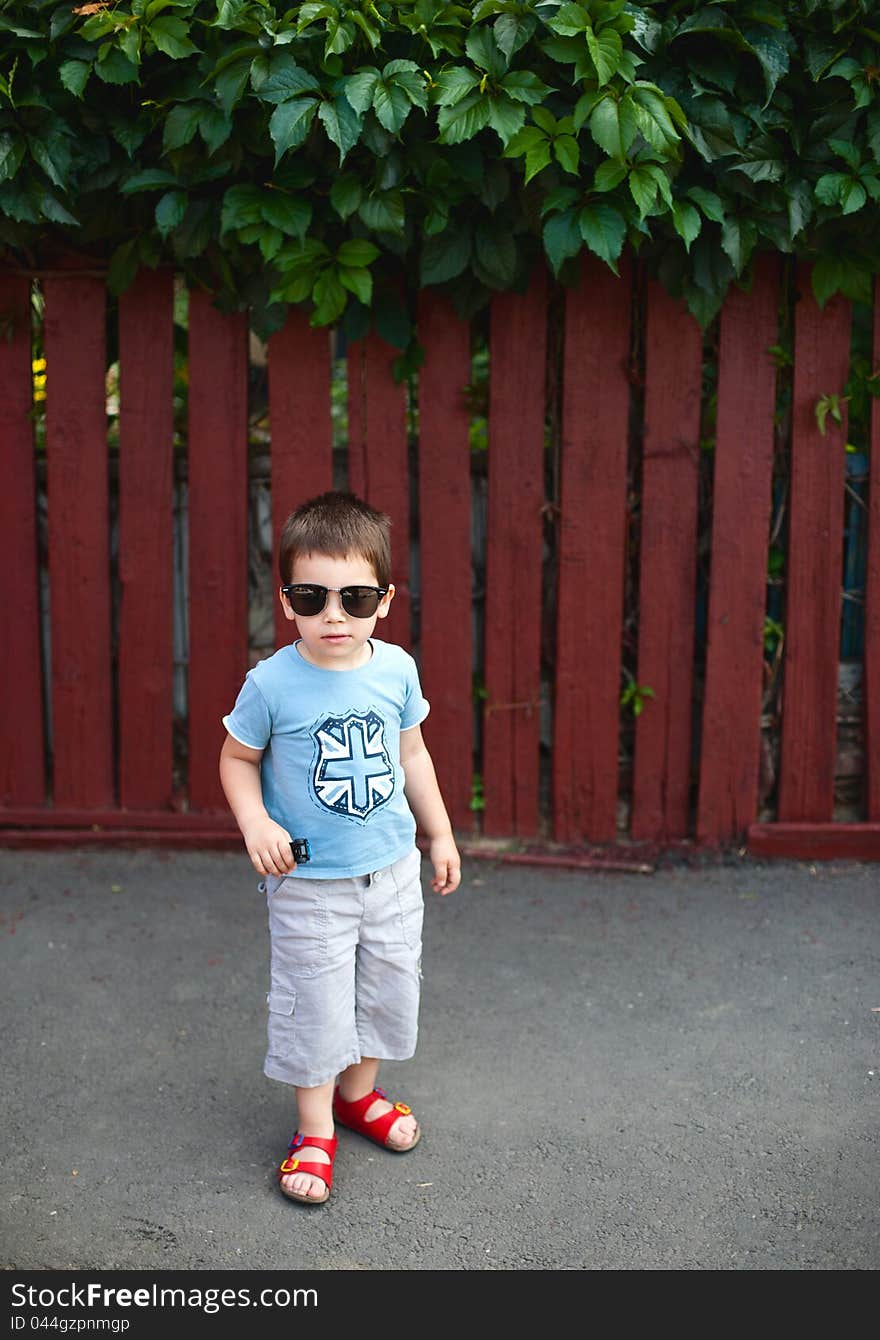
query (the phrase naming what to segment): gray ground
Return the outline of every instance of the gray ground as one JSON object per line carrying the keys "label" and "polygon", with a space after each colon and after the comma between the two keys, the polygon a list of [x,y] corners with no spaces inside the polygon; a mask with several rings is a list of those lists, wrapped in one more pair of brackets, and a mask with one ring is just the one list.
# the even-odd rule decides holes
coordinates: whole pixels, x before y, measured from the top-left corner
{"label": "gray ground", "polygon": [[673,1269],[876,1269],[880,1263],[880,998],[877,867],[848,864],[668,864],[651,875],[550,871],[469,860],[461,890],[444,901],[428,893],[421,1042],[414,1060],[382,1069],[386,1088],[415,1107],[425,1131],[417,1152],[398,1158],[342,1131],[333,1196],[323,1209],[304,1208],[282,1199],[271,1178],[295,1124],[288,1092],[262,1076],[267,959],[264,905],[244,855],[128,852],[25,853],[0,851],[0,929],[4,1054],[1,1264],[22,1269]]}

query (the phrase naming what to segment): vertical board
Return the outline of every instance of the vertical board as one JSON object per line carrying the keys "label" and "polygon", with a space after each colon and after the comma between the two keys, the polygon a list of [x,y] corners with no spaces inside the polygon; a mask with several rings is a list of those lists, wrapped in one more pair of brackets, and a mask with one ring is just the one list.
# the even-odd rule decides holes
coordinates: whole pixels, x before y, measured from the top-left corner
{"label": "vertical board", "polygon": [[[868,821],[880,822],[880,399],[874,398],[871,405],[870,452],[868,487],[868,529],[865,596],[864,656],[863,690],[864,714],[865,803]],[[876,369],[880,363],[880,283],[875,282],[874,299],[872,367]]]}
{"label": "vertical board", "polygon": [[544,447],[546,331],[546,276],[538,271],[525,295],[506,293],[494,295],[491,309],[490,356],[488,529],[486,567],[484,755],[484,831],[488,834],[533,836],[538,828],[542,518],[544,499]]}
{"label": "vertical board", "polygon": [[172,801],[173,668],[173,274],[170,269],[143,270],[119,301],[120,414],[119,479],[119,580],[120,586],[118,680],[119,741],[119,791],[122,808],[167,808]]}
{"label": "vertical board", "polygon": [[616,830],[621,638],[622,634],[629,400],[628,362],[631,318],[631,279],[629,263],[624,262],[620,279],[597,258],[584,259],[578,288],[566,293],[555,703],[554,708],[553,800],[554,836],[565,843],[586,837],[596,841],[613,840]]}
{"label": "vertical board", "polygon": [[743,832],[757,815],[761,704],[763,685],[763,643],[771,499],[776,375],[772,356],[766,351],[778,340],[778,259],[768,256],[758,264],[750,293],[732,288],[721,314],[706,672],[702,729],[697,835],[702,840],[725,840]]}
{"label": "vertical board", "polygon": [[189,323],[189,681],[189,796],[192,809],[208,810],[226,807],[218,775],[218,757],[224,736],[221,717],[230,711],[247,669],[248,621],[247,419],[248,331],[245,314],[222,314],[212,306],[210,295],[194,290],[190,296]]}
{"label": "vertical board", "polygon": [[0,660],[0,729],[4,745],[0,759],[0,805],[41,805],[45,798],[45,768],[36,518],[36,493],[32,407],[30,280],[0,272],[0,444],[3,484],[0,494],[0,568],[2,572],[4,653]]}
{"label": "vertical board", "polygon": [[420,295],[418,325],[426,357],[419,376],[419,464],[420,646],[423,687],[432,709],[424,729],[453,827],[464,830],[472,827],[473,814],[470,808],[473,763],[471,560],[471,506],[469,416],[462,392],[470,380],[470,325],[459,319],[446,299],[428,289]]}
{"label": "vertical board", "polygon": [[637,839],[661,840],[688,836],[691,759],[691,733],[702,344],[700,329],[693,317],[655,281],[648,285],[645,412],[643,452],[639,596],[638,684],[654,690],[636,722],[631,833]]}
{"label": "vertical board", "polygon": [[787,562],[783,701],[778,812],[779,821],[821,821],[833,818],[845,472],[846,408],[842,402],[842,425],[836,424],[829,413],[823,434],[817,422],[816,407],[821,397],[836,394],[842,397],[848,376],[851,323],[850,304],[838,295],[820,311],[811,290],[809,268],[801,265],[798,272],[799,299],[796,305],[788,557]]}
{"label": "vertical board", "polygon": [[46,440],[47,462],[49,603],[51,618],[53,796],[56,804],[91,808],[108,805],[114,800],[113,699],[111,656],[111,607],[106,400],[105,284],[98,278],[74,274],[45,279],[44,345],[47,363]]}
{"label": "vertical board", "polygon": [[[307,313],[292,308],[282,329],[270,337],[268,348],[269,400],[271,435],[271,495],[273,542],[273,590],[280,584],[277,563],[278,542],[286,519],[298,505],[332,488],[332,440],[330,339],[327,329],[311,328]],[[276,646],[286,645],[292,640],[293,627],[284,617],[279,601],[276,597],[274,614]]]}
{"label": "vertical board", "polygon": [[397,352],[374,332],[350,346],[348,360],[349,452],[349,486],[354,493],[392,518],[392,573],[395,595],[386,625],[377,627],[377,634],[409,650],[411,645],[410,521],[409,478],[405,388],[394,381],[391,368]]}

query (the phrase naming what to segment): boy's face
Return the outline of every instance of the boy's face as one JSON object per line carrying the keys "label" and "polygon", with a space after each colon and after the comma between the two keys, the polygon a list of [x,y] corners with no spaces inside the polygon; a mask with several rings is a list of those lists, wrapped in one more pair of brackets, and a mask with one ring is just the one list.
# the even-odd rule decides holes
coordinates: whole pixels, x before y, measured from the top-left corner
{"label": "boy's face", "polygon": [[[386,618],[395,588],[389,585],[388,592],[380,601],[376,612],[367,618],[354,617],[344,610],[337,590],[329,589],[323,611],[310,617],[295,613],[287,596],[282,593],[281,599],[285,617],[295,623],[301,641],[299,652],[309,661],[322,668],[337,670],[353,669],[369,660],[372,653],[368,643],[378,618]],[[314,553],[295,557],[290,580],[291,585],[304,584],[335,588],[354,586],[378,587],[379,583],[371,563],[361,555],[351,554],[343,558]]]}

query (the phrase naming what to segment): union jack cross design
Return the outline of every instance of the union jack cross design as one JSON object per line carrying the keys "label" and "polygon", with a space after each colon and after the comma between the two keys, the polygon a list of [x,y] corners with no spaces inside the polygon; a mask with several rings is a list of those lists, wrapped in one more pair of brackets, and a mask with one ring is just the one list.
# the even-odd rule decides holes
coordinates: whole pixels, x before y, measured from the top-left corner
{"label": "union jack cross design", "polygon": [[312,729],[316,750],[312,776],[314,793],[319,802],[331,811],[363,822],[393,796],[396,775],[384,742],[384,721],[375,711],[364,714],[352,712],[343,717],[328,717]]}

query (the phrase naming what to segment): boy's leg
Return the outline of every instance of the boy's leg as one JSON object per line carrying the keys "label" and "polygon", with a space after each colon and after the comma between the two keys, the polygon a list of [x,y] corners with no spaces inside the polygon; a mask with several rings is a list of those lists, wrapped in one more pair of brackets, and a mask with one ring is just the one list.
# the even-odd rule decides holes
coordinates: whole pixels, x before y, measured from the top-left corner
{"label": "boy's leg", "polygon": [[[297,1128],[303,1135],[329,1138],[333,1136],[332,1100],[334,1085],[332,1081],[321,1086],[296,1089],[298,1121]],[[281,1184],[284,1189],[320,1199],[325,1194],[325,1183],[317,1177],[307,1173],[293,1173],[282,1177]],[[330,1164],[329,1155],[323,1150],[309,1145],[306,1137],[306,1143],[295,1152],[301,1161]]]}
{"label": "boy's leg", "polygon": [[[363,1058],[360,1062],[350,1066],[338,1076],[340,1093],[345,1102],[354,1102],[368,1095],[375,1087],[380,1061],[376,1058]],[[411,1114],[401,1116],[390,1128],[387,1138],[388,1143],[397,1149],[406,1149],[414,1142],[418,1129],[416,1118]],[[394,1105],[378,1097],[366,1111],[364,1120],[371,1121],[391,1110]]]}

